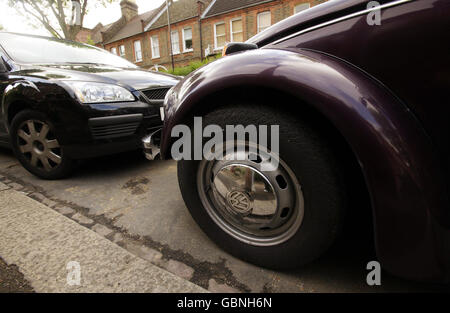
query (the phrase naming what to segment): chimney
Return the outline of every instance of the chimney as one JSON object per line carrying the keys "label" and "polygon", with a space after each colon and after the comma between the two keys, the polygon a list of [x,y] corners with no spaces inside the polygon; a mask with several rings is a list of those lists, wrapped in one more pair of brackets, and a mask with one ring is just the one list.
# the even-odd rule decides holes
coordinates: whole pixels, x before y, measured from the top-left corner
{"label": "chimney", "polygon": [[136,0],[122,0],[120,3],[122,13],[122,17],[124,17],[127,22],[129,21],[138,15],[138,7],[135,1]]}

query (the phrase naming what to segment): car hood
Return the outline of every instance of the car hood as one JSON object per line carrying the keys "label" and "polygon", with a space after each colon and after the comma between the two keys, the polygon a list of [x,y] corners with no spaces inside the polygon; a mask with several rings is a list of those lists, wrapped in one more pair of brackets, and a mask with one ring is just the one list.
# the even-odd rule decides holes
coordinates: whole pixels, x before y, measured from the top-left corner
{"label": "car hood", "polygon": [[78,81],[98,82],[105,83],[124,85],[136,90],[140,90],[149,88],[158,87],[174,86],[180,81],[179,77],[163,73],[153,72],[136,68],[122,68],[105,65],[95,64],[60,64],[56,65],[26,65],[21,68],[22,75],[33,76],[42,78],[55,80]]}
{"label": "car hood", "polygon": [[[367,9],[368,0],[331,0],[329,1],[318,5],[294,15],[276,24],[251,38],[246,42],[255,44],[261,47],[292,34],[311,27],[360,11]],[[379,0],[378,3],[383,4],[394,1],[392,0]]]}

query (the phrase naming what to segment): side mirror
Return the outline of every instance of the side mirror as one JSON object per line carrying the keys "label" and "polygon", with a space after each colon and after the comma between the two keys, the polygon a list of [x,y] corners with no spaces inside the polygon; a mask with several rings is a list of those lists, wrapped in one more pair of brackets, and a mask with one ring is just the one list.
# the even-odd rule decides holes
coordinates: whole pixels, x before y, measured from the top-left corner
{"label": "side mirror", "polygon": [[224,56],[243,51],[259,49],[257,48],[259,47],[255,44],[245,43],[237,42],[233,42],[225,45],[224,50],[223,48],[222,56]]}
{"label": "side mirror", "polygon": [[3,58],[4,57],[0,57],[0,80],[4,80],[8,79],[9,75],[8,76],[9,71],[7,66]]}

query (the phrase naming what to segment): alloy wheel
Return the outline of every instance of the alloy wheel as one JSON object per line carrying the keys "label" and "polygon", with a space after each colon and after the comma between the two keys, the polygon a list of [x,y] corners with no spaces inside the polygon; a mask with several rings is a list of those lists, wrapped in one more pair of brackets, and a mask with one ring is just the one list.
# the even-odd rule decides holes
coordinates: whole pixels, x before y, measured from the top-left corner
{"label": "alloy wheel", "polygon": [[22,123],[18,129],[17,134],[19,151],[20,151],[28,162],[34,167],[49,172],[51,171],[60,165],[62,161],[62,152],[58,141],[51,130],[49,125],[47,123],[37,120],[27,120]]}

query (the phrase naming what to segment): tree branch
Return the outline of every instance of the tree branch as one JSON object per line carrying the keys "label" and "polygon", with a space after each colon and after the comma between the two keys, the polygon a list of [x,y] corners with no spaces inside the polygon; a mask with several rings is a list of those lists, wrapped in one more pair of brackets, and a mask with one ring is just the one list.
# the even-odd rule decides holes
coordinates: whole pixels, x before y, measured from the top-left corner
{"label": "tree branch", "polygon": [[[54,37],[74,40],[76,36],[83,26],[85,18],[88,13],[88,0],[79,0],[81,7],[81,14],[80,19],[81,25],[69,25],[66,19],[66,15],[68,8],[70,5],[70,0],[9,0],[9,5],[17,10],[18,13],[30,16],[45,27],[45,29],[51,33]],[[97,0],[105,5],[116,1],[118,0]]]}
{"label": "tree branch", "polygon": [[63,38],[59,32],[53,27],[51,25],[48,19],[41,9],[35,4],[31,6],[39,13],[37,14],[31,11],[27,8],[26,4],[30,5],[31,4],[27,1],[20,1],[22,5],[24,11],[29,14],[35,18],[54,36],[58,38]]}
{"label": "tree branch", "polygon": [[81,27],[83,27],[84,23],[84,18],[87,12],[87,6],[88,0],[84,0],[82,5],[81,16]]}
{"label": "tree branch", "polygon": [[65,20],[65,15],[61,0],[58,0],[56,3],[55,0],[47,0],[50,8],[60,27],[64,34],[65,38],[70,39],[70,35],[68,27]]}

